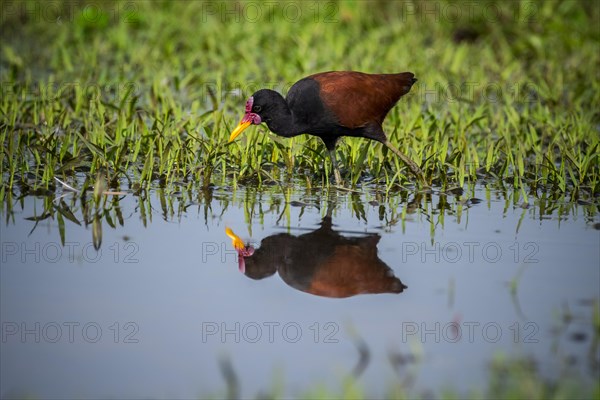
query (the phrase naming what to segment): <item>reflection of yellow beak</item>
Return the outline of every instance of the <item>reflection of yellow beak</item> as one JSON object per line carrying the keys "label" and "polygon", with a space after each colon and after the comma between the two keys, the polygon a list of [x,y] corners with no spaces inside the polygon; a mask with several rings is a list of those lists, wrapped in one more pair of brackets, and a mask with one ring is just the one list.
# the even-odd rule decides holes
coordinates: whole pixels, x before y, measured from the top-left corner
{"label": "reflection of yellow beak", "polygon": [[231,142],[238,136],[247,128],[251,125],[251,121],[243,121],[238,124],[238,125],[232,132],[231,134],[228,142]]}
{"label": "reflection of yellow beak", "polygon": [[229,236],[232,240],[232,244],[235,249],[240,250],[245,248],[245,245],[241,238],[240,238],[229,228],[227,226],[225,231],[227,236]]}

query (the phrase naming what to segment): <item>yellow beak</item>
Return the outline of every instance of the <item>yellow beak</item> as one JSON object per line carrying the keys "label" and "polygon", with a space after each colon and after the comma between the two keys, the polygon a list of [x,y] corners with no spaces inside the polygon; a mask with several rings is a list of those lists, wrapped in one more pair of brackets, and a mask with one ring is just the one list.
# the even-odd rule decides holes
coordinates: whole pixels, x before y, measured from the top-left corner
{"label": "yellow beak", "polygon": [[226,227],[226,235],[230,237],[232,239],[232,243],[235,249],[240,250],[245,248],[245,245],[241,238],[234,233],[230,228]]}
{"label": "yellow beak", "polygon": [[232,132],[231,134],[228,142],[231,142],[238,136],[247,128],[251,125],[251,121],[243,121],[238,124],[238,125]]}

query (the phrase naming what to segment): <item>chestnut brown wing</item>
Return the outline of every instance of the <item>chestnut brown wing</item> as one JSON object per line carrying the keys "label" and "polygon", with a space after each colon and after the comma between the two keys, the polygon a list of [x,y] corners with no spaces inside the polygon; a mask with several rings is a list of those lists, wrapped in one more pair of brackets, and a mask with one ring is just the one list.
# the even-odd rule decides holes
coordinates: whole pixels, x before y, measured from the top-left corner
{"label": "chestnut brown wing", "polygon": [[404,94],[408,93],[416,80],[413,73],[407,72],[396,74],[368,74],[350,71],[340,71],[338,72],[328,72],[316,74],[309,77],[318,82],[320,86],[320,96],[323,103],[337,118],[341,125],[352,129],[362,127],[374,122],[381,124],[389,111]]}

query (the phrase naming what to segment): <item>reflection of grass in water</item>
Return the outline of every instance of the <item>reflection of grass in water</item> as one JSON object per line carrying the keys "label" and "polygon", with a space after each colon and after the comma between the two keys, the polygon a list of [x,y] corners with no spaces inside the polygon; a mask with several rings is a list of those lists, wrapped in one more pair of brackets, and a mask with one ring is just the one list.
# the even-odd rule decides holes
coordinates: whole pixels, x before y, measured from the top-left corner
{"label": "reflection of grass in water", "polygon": [[[327,3],[336,7],[330,16],[322,9],[315,22],[314,4],[297,3],[305,16],[289,22],[281,12],[274,13],[274,23],[246,21],[244,16],[206,15],[205,2],[129,2],[127,10],[110,1],[92,5],[98,15],[92,19],[87,8],[54,1],[51,10],[68,9],[72,16],[62,23],[20,14],[19,7],[3,15],[2,84],[0,139],[4,149],[0,154],[1,200],[16,188],[25,193],[53,186],[55,175],[67,182],[78,172],[93,181],[98,171],[104,171],[111,189],[127,180],[130,187],[147,188],[151,184],[207,187],[219,177],[233,176],[238,182],[253,183],[285,180],[289,175],[301,173],[309,186],[326,183],[331,169],[319,140],[302,137],[287,140],[265,134],[265,127],[254,128],[230,146],[225,144],[232,126],[239,120],[245,99],[256,87],[271,86],[283,91],[300,78],[314,72],[332,69],[352,69],[375,72],[414,71],[419,79],[413,91],[392,110],[384,126],[392,142],[421,163],[430,180],[442,186],[460,185],[484,176],[521,189],[522,202],[530,195],[572,192],[577,198],[599,190],[600,176],[597,126],[599,97],[597,22],[600,12],[596,2],[500,2],[488,8],[500,11],[500,18],[430,18],[426,14],[404,15],[394,2]],[[347,139],[339,145],[338,157],[348,185],[374,178],[388,190],[406,181],[403,165],[380,145],[361,139]],[[451,10],[443,0],[439,7]]]}
{"label": "reflection of grass in water", "polygon": [[[249,237],[257,223],[261,227],[268,216],[275,216],[277,225],[289,228],[293,225],[291,219],[292,209],[299,210],[298,222],[302,221],[302,215],[310,209],[320,210],[323,217],[328,211],[333,213],[334,220],[346,213],[363,222],[376,225],[378,229],[388,232],[397,227],[405,232],[407,220],[416,220],[429,224],[432,246],[437,234],[445,229],[446,216],[468,215],[468,207],[483,207],[500,212],[489,203],[465,206],[460,195],[452,195],[436,190],[412,193],[408,190],[398,190],[388,195],[374,188],[366,188],[360,195],[349,191],[339,191],[329,187],[324,190],[311,190],[301,186],[265,185],[259,188],[247,187],[242,189],[210,188],[195,190],[185,190],[158,188],[152,190],[140,189],[136,191],[118,191],[105,186],[103,175],[99,173],[94,182],[87,180],[87,188],[78,181],[66,186],[61,180],[56,183],[62,187],[62,193],[42,191],[36,194],[42,198],[36,201],[35,214],[24,219],[35,222],[30,232],[36,231],[39,222],[56,218],[61,241],[65,245],[66,235],[73,224],[91,226],[95,246],[100,247],[103,226],[114,229],[125,226],[127,217],[124,213],[122,201],[128,202],[132,200],[136,205],[135,210],[145,228],[152,224],[153,213],[159,213],[164,220],[178,221],[186,215],[199,215],[207,224],[213,218],[221,219],[231,208],[243,209]],[[554,199],[554,205],[549,204],[550,199],[540,199],[528,208],[531,218],[553,215],[564,216],[582,213],[587,221],[593,221],[597,214],[596,206],[582,206],[575,202],[569,202],[564,195]],[[480,188],[487,199],[493,196],[505,199],[505,213],[511,206],[516,207],[514,192],[492,185],[482,187],[477,184],[471,184],[468,191]],[[6,221],[14,220],[21,200],[9,195],[2,210],[6,215]],[[517,300],[516,295],[521,269],[507,285],[513,300]],[[452,285],[450,281],[448,302],[452,302]],[[560,224],[561,219],[545,223]],[[454,223],[462,224],[458,217]]]}
{"label": "reflection of grass in water", "polygon": [[520,282],[522,276],[524,272],[528,265],[529,264],[524,264],[520,266],[520,267],[515,276],[508,284],[512,301],[518,316],[523,320],[527,320],[527,318],[524,314],[521,307],[518,295],[518,289]]}
{"label": "reflection of grass in water", "polygon": [[[566,360],[562,361],[560,376],[550,381],[542,376],[539,370],[537,361],[529,356],[508,356],[503,353],[497,353],[488,365],[488,378],[484,385],[476,385],[466,393],[460,392],[450,386],[442,388],[415,388],[415,382],[418,377],[418,369],[423,361],[423,348],[419,342],[412,342],[404,352],[389,351],[388,358],[392,368],[396,372],[397,380],[389,385],[384,398],[395,399],[433,398],[452,399],[479,399],[483,398],[504,399],[600,399],[600,382],[592,383],[581,376],[581,372]],[[360,381],[361,376],[371,359],[369,347],[350,323],[346,328],[346,332],[354,343],[358,353],[358,363],[337,383],[317,383],[292,398],[311,399],[369,399],[375,397],[365,392]],[[220,363],[222,373],[226,383],[228,397],[232,398],[232,394],[239,395],[240,387],[230,361],[226,356]],[[286,397],[282,374],[275,377],[270,393],[261,392],[258,398],[270,398],[274,399]],[[594,329],[598,329],[597,323],[599,303],[596,299],[593,309],[592,323]]]}
{"label": "reflection of grass in water", "polygon": [[[457,391],[450,386],[440,391],[439,395],[435,395],[433,389],[415,390],[410,383],[391,383],[384,397],[391,399],[439,398],[446,399],[479,399],[483,398],[504,399],[530,399],[534,400],[557,399],[600,399],[600,382],[593,385],[585,385],[573,374],[565,373],[555,381],[548,381],[541,376],[535,361],[529,358],[522,357],[510,358],[502,354],[497,354],[489,365],[488,380],[483,389],[473,389],[466,395]],[[348,376],[341,383],[338,390],[331,390],[332,384],[319,383],[291,398],[312,399],[369,399],[374,397],[364,391],[359,380]],[[279,376],[271,391],[267,393],[261,393],[260,398],[284,398],[285,387],[280,383],[284,380]],[[231,364],[226,369],[221,366],[228,385],[227,391],[228,395],[239,394],[239,388],[236,380],[232,380]]]}
{"label": "reflection of grass in water", "polygon": [[517,399],[521,398],[536,399],[563,399],[586,398],[597,398],[600,394],[600,383],[593,387],[586,387],[574,376],[565,375],[552,382],[547,381],[540,376],[535,361],[525,358],[510,359],[504,356],[499,355],[491,362],[486,398],[510,398]]}

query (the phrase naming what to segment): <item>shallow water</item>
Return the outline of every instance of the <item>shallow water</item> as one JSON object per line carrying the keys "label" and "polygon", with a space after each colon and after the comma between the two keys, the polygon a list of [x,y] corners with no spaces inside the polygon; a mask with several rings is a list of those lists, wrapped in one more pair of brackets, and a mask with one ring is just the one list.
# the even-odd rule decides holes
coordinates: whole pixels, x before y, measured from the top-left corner
{"label": "shallow water", "polygon": [[[28,394],[46,398],[164,397],[169,398],[236,395],[251,397],[276,390],[295,397],[320,384],[337,391],[346,377],[353,375],[369,397],[385,395],[393,384],[401,383],[413,393],[438,392],[449,386],[461,392],[485,387],[489,363],[498,353],[533,357],[545,378],[556,378],[567,364],[574,368],[584,384],[597,379],[600,356],[592,322],[593,306],[600,296],[598,205],[531,199],[528,208],[514,194],[479,186],[464,194],[400,192],[386,196],[367,190],[361,193],[311,191],[273,187],[264,190],[215,188],[210,191],[164,195],[159,189],[145,196],[110,196],[99,208],[68,195],[59,200],[29,196],[5,206],[2,215],[1,313],[2,317],[1,370],[2,396]],[[228,227],[255,250],[241,260],[224,230]]]}

